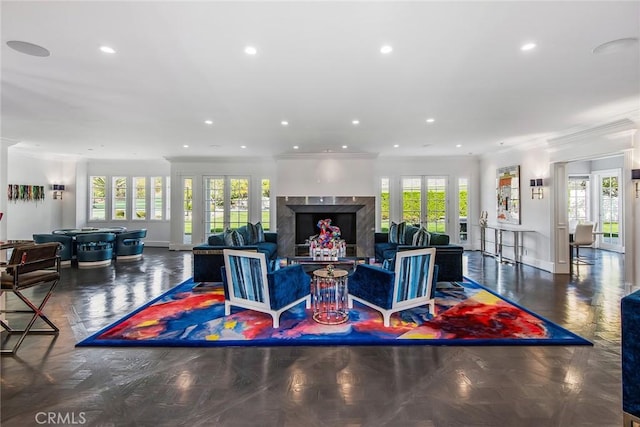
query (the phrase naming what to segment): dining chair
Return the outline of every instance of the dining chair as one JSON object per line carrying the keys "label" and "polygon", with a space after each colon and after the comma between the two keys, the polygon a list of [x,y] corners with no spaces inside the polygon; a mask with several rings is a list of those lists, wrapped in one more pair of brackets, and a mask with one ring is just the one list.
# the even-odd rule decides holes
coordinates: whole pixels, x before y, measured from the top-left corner
{"label": "dining chair", "polygon": [[576,225],[573,241],[571,243],[572,248],[575,248],[575,255],[573,258],[573,262],[577,264],[584,264],[588,265],[592,263],[583,257],[581,258],[579,254],[579,248],[592,246],[595,241],[594,238],[594,223],[581,223]]}

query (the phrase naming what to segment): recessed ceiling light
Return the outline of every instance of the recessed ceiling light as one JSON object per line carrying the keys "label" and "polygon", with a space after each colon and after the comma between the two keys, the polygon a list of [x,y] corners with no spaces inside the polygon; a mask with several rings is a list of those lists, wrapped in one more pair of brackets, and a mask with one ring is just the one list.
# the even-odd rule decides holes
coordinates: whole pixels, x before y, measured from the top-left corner
{"label": "recessed ceiling light", "polygon": [[183,144],[183,148],[189,148],[189,145],[185,144],[184,146]]}
{"label": "recessed ceiling light", "polygon": [[528,51],[534,49],[536,46],[536,44],[531,42],[529,43],[523,44],[520,49],[523,51]]}
{"label": "recessed ceiling light", "polygon": [[461,144],[457,144],[456,147],[457,148],[459,148],[463,146]]}
{"label": "recessed ceiling light", "polygon": [[395,148],[399,148],[399,144],[394,144],[393,147]]}
{"label": "recessed ceiling light", "polygon": [[241,145],[240,148],[245,149],[248,147],[245,145]]}
{"label": "recessed ceiling light", "polygon": [[352,120],[352,124],[355,125],[359,125],[360,123],[360,121],[356,119],[354,120]]}
{"label": "recessed ceiling light", "polygon": [[602,44],[594,48],[592,51],[595,54],[611,53],[635,46],[638,44],[638,38],[631,37],[633,38],[623,38],[610,41]]}
{"label": "recessed ceiling light", "polygon": [[294,146],[293,147],[294,150],[298,150],[299,148],[300,147],[296,145]]}
{"label": "recessed ceiling light", "polygon": [[282,122],[281,120],[281,125],[284,126],[288,126],[289,124],[289,122],[285,120],[283,120]]}
{"label": "recessed ceiling light", "polygon": [[204,123],[208,125],[212,125],[213,123],[213,121],[211,120],[205,120]]}
{"label": "recessed ceiling light", "polygon": [[104,52],[102,53],[112,54],[116,53],[115,49],[111,48],[113,47],[105,46],[104,45],[100,47],[100,51]]}
{"label": "recessed ceiling light", "polygon": [[380,50],[381,53],[384,54],[388,54],[392,52],[393,50],[392,46],[388,45],[383,45]]}
{"label": "recessed ceiling light", "polygon": [[246,48],[245,46],[244,52],[249,55],[256,55],[257,53],[257,49],[253,46],[247,46]]}
{"label": "recessed ceiling light", "polygon": [[342,145],[343,150],[344,149],[347,149],[349,147],[346,145]]}
{"label": "recessed ceiling light", "polygon": [[33,56],[42,57],[46,57],[50,56],[50,52],[45,48],[41,46],[27,42],[21,41],[16,41],[12,40],[6,42],[7,46],[21,53]]}
{"label": "recessed ceiling light", "polygon": [[430,118],[426,119],[426,121],[427,123],[431,123],[435,122],[435,119],[433,118]]}

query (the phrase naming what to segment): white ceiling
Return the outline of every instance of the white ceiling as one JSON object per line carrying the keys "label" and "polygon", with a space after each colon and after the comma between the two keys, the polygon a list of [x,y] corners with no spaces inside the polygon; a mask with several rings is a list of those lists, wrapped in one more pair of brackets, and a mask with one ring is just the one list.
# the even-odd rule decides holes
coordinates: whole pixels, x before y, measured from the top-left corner
{"label": "white ceiling", "polygon": [[[640,2],[365,2],[215,2],[143,1],[135,2],[55,1],[39,2],[2,1],[2,138],[20,149],[60,153],[91,158],[151,158],[197,156],[264,156],[337,151],[374,153],[383,156],[475,155],[521,144],[542,144],[546,138],[584,129],[625,117],[640,120],[640,47],[593,55],[592,48],[615,39],[640,36]],[[19,40],[42,45],[52,53],[48,58],[29,56],[8,48],[6,41]],[[115,55],[104,54],[97,49],[104,43],[118,50]],[[538,48],[524,53],[519,46],[533,40]],[[254,45],[259,51],[254,57],[243,53],[246,45]],[[391,55],[380,54],[382,44],[394,46]],[[357,117],[361,125],[350,124]]]}

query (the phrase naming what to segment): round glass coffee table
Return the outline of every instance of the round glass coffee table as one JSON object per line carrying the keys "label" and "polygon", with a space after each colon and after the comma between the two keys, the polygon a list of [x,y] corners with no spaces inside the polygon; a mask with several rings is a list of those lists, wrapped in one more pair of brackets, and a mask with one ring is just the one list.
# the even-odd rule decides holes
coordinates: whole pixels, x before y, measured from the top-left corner
{"label": "round glass coffee table", "polygon": [[346,270],[329,268],[327,269],[320,269],[313,271],[312,290],[312,299],[313,319],[317,322],[323,324],[332,325],[344,323],[348,320],[348,296],[347,279],[348,273]]}

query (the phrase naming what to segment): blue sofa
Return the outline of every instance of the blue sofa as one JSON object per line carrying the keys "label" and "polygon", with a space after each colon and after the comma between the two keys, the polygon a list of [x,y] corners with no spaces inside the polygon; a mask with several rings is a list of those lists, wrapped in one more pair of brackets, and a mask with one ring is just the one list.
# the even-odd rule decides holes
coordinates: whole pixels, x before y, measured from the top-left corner
{"label": "blue sofa", "polygon": [[[236,249],[247,250],[265,253],[267,261],[274,261],[277,257],[277,233],[273,232],[264,232],[264,242],[239,246],[230,246],[225,244],[224,237],[224,233],[219,233],[209,236],[207,243],[193,247],[193,280],[196,282],[222,282],[221,268],[224,264],[223,249]],[[242,235],[244,242],[249,242],[249,238],[246,225],[236,229]]]}
{"label": "blue sofa", "polygon": [[640,290],[622,298],[621,303],[622,337],[622,377],[623,425],[626,427],[631,427],[633,422],[640,423],[640,341],[639,337],[640,331]]}
{"label": "blue sofa", "polygon": [[436,248],[436,256],[435,261],[439,268],[438,281],[463,281],[462,255],[464,250],[462,246],[450,244],[450,239],[447,234],[437,233],[430,233],[430,242],[428,246],[414,246],[411,244],[414,234],[419,230],[418,226],[406,225],[404,235],[404,242],[409,242],[404,244],[392,243],[389,242],[389,233],[376,232],[374,238],[375,257],[377,262],[384,262],[384,260],[393,260],[398,251],[416,249],[424,247],[432,247]]}

